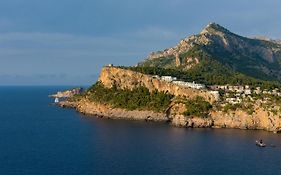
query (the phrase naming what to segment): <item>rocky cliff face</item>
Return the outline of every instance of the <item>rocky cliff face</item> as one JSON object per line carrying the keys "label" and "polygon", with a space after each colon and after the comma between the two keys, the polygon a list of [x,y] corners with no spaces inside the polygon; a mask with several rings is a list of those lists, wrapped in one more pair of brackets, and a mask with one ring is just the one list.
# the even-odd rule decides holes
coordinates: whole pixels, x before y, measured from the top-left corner
{"label": "rocky cliff face", "polygon": [[135,120],[156,121],[161,121],[166,122],[169,120],[168,116],[164,113],[158,113],[150,111],[140,111],[136,110],[130,111],[124,109],[114,108],[110,107],[109,105],[101,104],[94,102],[92,102],[86,99],[85,99],[75,102],[60,102],[59,106],[64,107],[71,107],[84,114],[97,116],[102,118],[115,119],[122,119]]}
{"label": "rocky cliff face", "polygon": [[140,86],[143,86],[147,88],[151,91],[156,90],[166,92],[168,92],[176,96],[184,96],[188,98],[193,98],[197,96],[201,96],[202,97],[207,101],[211,102],[212,104],[215,100],[216,102],[216,97],[211,93],[208,91],[204,90],[200,90],[189,88],[187,88],[180,86],[164,81],[160,80],[156,78],[153,78],[153,76],[147,75],[129,70],[119,68],[115,67],[104,67],[101,72],[99,79],[100,82],[106,87],[111,87],[115,85],[120,88],[125,89],[133,89]]}
{"label": "rocky cliff face", "polygon": [[[94,102],[86,98],[83,98],[75,102],[66,101],[58,104],[63,107],[71,107],[76,108],[79,112],[104,118],[117,119],[142,120],[147,121],[160,121],[169,122],[173,125],[179,127],[200,127],[223,128],[255,129],[260,129],[268,131],[277,132],[281,132],[281,112],[274,113],[261,107],[257,103],[254,107],[254,114],[249,114],[241,109],[236,109],[238,110],[224,112],[218,109],[213,109],[207,117],[187,116],[182,115],[186,108],[184,104],[175,101],[171,103],[169,108],[164,112],[142,111],[138,110],[129,111],[124,109],[114,108],[108,105]],[[107,87],[111,87],[115,85],[121,88],[132,89],[138,86],[144,86],[148,88],[152,91],[156,89],[169,92],[174,94],[177,96],[187,96],[188,99],[197,96],[201,96],[208,100],[211,102],[215,102],[214,98],[206,91],[190,89],[191,88],[182,88],[161,80],[155,79],[151,76],[115,67],[104,67],[101,73],[99,80],[102,83]]]}
{"label": "rocky cliff face", "polygon": [[204,127],[221,128],[225,128],[248,129],[259,129],[274,132],[281,132],[281,119],[279,116],[269,112],[257,107],[256,112],[252,115],[247,114],[245,111],[239,110],[226,112],[218,111],[212,111],[209,117],[205,118],[193,117],[189,118],[182,115],[175,115],[171,121],[173,125],[184,127]]}
{"label": "rocky cliff face", "polygon": [[222,128],[226,128],[249,129],[258,129],[275,132],[281,132],[281,112],[274,112],[267,110],[263,108],[257,103],[254,107],[255,113],[249,114],[241,109],[234,110],[230,110],[226,112],[216,109],[210,110],[209,116],[205,118],[194,116],[189,117],[182,115],[185,109],[184,104],[179,104],[173,105],[167,115],[173,125],[181,127],[203,127]]}
{"label": "rocky cliff face", "polygon": [[278,132],[281,131],[281,121],[280,114],[275,114],[257,106],[255,107],[255,111],[256,112],[251,115],[247,114],[245,111],[241,110],[231,111],[226,113],[221,111],[214,111],[210,113],[211,117],[214,122],[214,127],[218,127],[219,128],[223,127],[230,128],[251,129],[261,129],[274,132]]}

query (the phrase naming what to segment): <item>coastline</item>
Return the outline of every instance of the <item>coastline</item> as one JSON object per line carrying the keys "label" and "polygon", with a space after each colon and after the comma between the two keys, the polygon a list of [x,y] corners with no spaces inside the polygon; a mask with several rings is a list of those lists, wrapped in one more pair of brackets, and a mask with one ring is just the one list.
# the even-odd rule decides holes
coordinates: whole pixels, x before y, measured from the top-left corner
{"label": "coastline", "polygon": [[263,130],[275,133],[281,132],[281,126],[280,128],[281,121],[279,117],[278,118],[271,116],[266,117],[260,115],[249,118],[245,112],[241,111],[234,111],[231,113],[224,113],[220,111],[214,111],[210,112],[210,116],[205,118],[199,117],[187,117],[183,115],[175,114],[171,114],[170,112],[162,113],[158,113],[151,111],[146,111],[136,110],[130,111],[123,109],[117,108],[113,108],[108,105],[100,104],[83,99],[77,102],[72,102],[66,101],[58,103],[58,106],[64,108],[73,108],[79,112],[86,115],[99,117],[100,118],[115,119],[134,120],[147,121],[160,122],[164,122],[168,123],[173,126],[177,127],[188,128],[228,128],[235,129],[258,130]]}
{"label": "coastline", "polygon": [[138,120],[149,121],[168,122],[169,120],[168,116],[167,116],[163,113],[158,113],[151,111],[141,111],[137,110],[129,111],[124,109],[116,108],[111,108],[110,106],[93,102],[92,102],[85,100],[81,100],[83,101],[75,102],[70,102],[66,101],[58,103],[58,106],[65,108],[73,108],[77,110],[79,112],[83,114],[94,116],[96,116],[100,118],[117,119]]}
{"label": "coastline", "polygon": [[[185,87],[155,78],[152,76],[133,71],[111,66],[112,67],[104,67],[101,72],[98,82],[102,84],[105,88],[109,89],[115,86],[121,89],[132,90],[138,87],[143,87],[147,88],[149,92],[157,91],[170,93],[176,97],[187,99],[193,99],[197,97],[201,97],[207,102],[214,106],[203,115],[197,113],[187,114],[184,116],[187,108],[185,102],[181,102],[176,100],[172,100],[169,105],[162,109],[163,112],[155,112],[147,110],[142,110],[142,108],[134,108],[135,110],[124,109],[121,107],[117,108],[109,105],[106,102],[100,103],[88,97],[94,92],[87,91],[81,96],[73,101],[68,100],[68,99],[78,93],[72,90],[63,92],[58,92],[59,95],[67,97],[65,101],[58,103],[58,106],[74,108],[81,113],[102,118],[115,119],[138,120],[148,121],[165,122],[177,127],[183,127],[187,128],[191,127],[198,128],[225,128],[240,129],[263,130],[276,133],[281,132],[281,110],[275,101],[271,101],[266,98],[258,99],[254,100],[251,96],[245,96],[244,103],[246,104],[242,107],[228,106],[226,105],[232,104],[222,97],[217,98],[212,90],[189,88],[191,87]],[[102,87],[99,91],[103,91]],[[126,103],[125,101],[121,103]]]}

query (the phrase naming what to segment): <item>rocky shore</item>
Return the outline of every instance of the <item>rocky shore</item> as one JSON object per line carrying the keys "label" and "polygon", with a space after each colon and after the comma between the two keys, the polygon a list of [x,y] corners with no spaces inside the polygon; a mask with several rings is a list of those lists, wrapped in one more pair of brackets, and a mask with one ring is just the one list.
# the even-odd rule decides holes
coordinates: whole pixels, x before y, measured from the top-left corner
{"label": "rocky shore", "polygon": [[58,104],[60,107],[69,108],[75,108],[78,112],[92,116],[96,116],[101,118],[116,119],[138,120],[149,121],[163,122],[167,122],[174,126],[178,127],[195,128],[224,128],[247,129],[256,129],[268,131],[276,133],[281,131],[281,120],[279,117],[262,110],[258,108],[256,113],[250,116],[246,112],[238,110],[226,113],[221,111],[211,111],[209,117],[204,118],[200,117],[188,117],[172,112],[175,110],[180,110],[176,106],[172,108],[164,113],[158,113],[151,111],[144,111],[136,110],[130,111],[123,109],[115,108],[111,108],[110,106],[89,101],[84,99],[77,102],[73,102],[65,101]]}
{"label": "rocky shore", "polygon": [[163,113],[156,113],[152,111],[141,111],[137,110],[129,111],[124,109],[114,108],[109,107],[111,106],[96,103],[85,100],[82,100],[78,102],[70,102],[66,101],[64,102],[60,102],[58,105],[61,107],[71,108],[75,108],[78,112],[89,115],[96,116],[101,117],[99,118],[118,119],[141,120],[148,121],[161,121],[165,122],[169,121],[169,119],[167,115]]}

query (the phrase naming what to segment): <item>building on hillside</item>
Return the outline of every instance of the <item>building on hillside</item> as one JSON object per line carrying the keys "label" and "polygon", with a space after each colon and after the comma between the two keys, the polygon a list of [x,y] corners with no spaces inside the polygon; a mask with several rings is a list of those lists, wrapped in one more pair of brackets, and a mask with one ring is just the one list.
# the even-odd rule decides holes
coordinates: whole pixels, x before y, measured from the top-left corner
{"label": "building on hillside", "polygon": [[215,98],[217,102],[220,98],[220,96],[219,91],[209,91]]}
{"label": "building on hillside", "polygon": [[161,79],[162,80],[169,82],[175,81],[178,79],[176,77],[168,76],[162,76]]}
{"label": "building on hillside", "polygon": [[264,94],[269,94],[269,91],[266,89],[265,89],[261,92]]}
{"label": "building on hillside", "polygon": [[190,83],[192,82],[177,81],[173,81],[174,84],[186,87],[188,87],[196,89],[201,89],[205,88],[205,85],[203,84],[197,84],[194,82]]}
{"label": "building on hillside", "polygon": [[231,104],[238,104],[242,102],[242,99],[238,97],[234,98],[226,98],[226,101]]}
{"label": "building on hillside", "polygon": [[256,87],[256,89],[254,91],[255,94],[260,94],[262,92],[260,87]]}
{"label": "building on hillside", "polygon": [[245,89],[244,91],[245,95],[251,95],[251,89]]}
{"label": "building on hillside", "polygon": [[[188,87],[196,89],[202,89],[206,87],[204,84],[198,84],[193,81],[193,82],[178,81],[176,77],[168,76],[163,76],[162,75],[161,80],[173,83],[174,84],[185,87]],[[153,76],[153,78],[160,78],[160,77],[156,75],[157,76]]]}

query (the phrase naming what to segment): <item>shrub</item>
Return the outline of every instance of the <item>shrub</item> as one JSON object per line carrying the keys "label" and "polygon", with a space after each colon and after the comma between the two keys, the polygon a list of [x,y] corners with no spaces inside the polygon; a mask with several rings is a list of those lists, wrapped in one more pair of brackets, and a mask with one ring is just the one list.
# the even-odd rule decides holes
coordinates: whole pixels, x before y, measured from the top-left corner
{"label": "shrub", "polygon": [[239,108],[242,108],[242,104],[238,103],[239,104],[231,104],[227,103],[224,107],[223,110],[224,112],[228,112],[229,110],[234,111]]}
{"label": "shrub", "polygon": [[197,96],[196,98],[187,100],[185,104],[186,106],[186,110],[183,114],[186,116],[192,116],[207,117],[210,109],[212,108],[212,106],[209,102],[205,101],[203,97],[201,97]]}
{"label": "shrub", "polygon": [[125,89],[121,89],[115,86],[111,88],[107,88],[102,84],[98,82],[94,85],[88,90],[90,95],[89,96],[92,101],[94,101],[105,104],[109,104],[113,107],[126,109],[131,110],[151,110],[157,112],[162,112],[166,110],[169,106],[173,97],[173,95],[155,90],[155,91],[151,92],[145,87],[138,87],[132,90]]}

